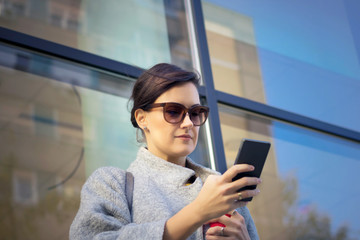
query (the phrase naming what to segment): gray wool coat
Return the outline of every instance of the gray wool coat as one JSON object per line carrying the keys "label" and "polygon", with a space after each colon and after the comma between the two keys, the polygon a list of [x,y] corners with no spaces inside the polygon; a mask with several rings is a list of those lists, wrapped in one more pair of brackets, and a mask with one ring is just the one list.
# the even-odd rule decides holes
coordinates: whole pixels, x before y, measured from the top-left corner
{"label": "gray wool coat", "polygon": [[[220,174],[210,169],[204,168],[187,158],[187,168],[168,162],[151,154],[146,148],[140,148],[136,159],[127,170],[134,175],[134,186],[132,208],[132,216],[129,210],[124,186],[125,178],[125,170],[113,167],[102,167],[95,171],[88,179],[82,188],[80,208],[70,228],[70,239],[148,239],[161,240],[163,236],[165,223],[171,217],[195,199],[200,191],[207,177],[211,174]],[[258,239],[256,228],[247,207],[236,209],[245,219],[251,239]],[[205,239],[205,231],[208,226],[204,226],[193,233],[188,239]],[[196,174],[196,181],[186,187],[189,178]]]}

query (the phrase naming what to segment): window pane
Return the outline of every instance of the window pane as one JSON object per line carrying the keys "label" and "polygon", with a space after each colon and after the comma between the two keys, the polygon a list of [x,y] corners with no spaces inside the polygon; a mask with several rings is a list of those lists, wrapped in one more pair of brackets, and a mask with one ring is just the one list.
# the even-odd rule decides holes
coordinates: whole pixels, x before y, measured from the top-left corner
{"label": "window pane", "polygon": [[160,0],[150,1],[146,0],[128,1],[107,0],[105,5],[102,1],[94,0],[45,0],[41,1],[35,0],[28,1],[20,0],[8,0],[0,4],[0,26],[75,48],[108,58],[144,68],[147,68],[159,62],[171,62],[186,68],[192,68],[192,65],[185,10],[183,1],[164,1]]}
{"label": "window pane", "polygon": [[360,239],[360,228],[358,222],[360,211],[357,204],[360,200],[360,189],[353,186],[360,182],[358,171],[360,167],[360,147],[359,143],[352,142],[288,124],[264,118],[219,104],[222,135],[228,167],[233,165],[242,138],[247,138],[265,141],[270,141],[272,145],[261,176],[263,181],[259,188],[261,192],[248,206],[251,212],[260,235],[260,239]]}
{"label": "window pane", "polygon": [[[6,46],[0,44],[0,187],[1,191],[0,206],[1,216],[7,216],[0,219],[0,231],[4,239],[68,239],[69,227],[79,207],[80,191],[85,179],[99,166],[111,165],[126,169],[134,159],[141,144],[136,141],[136,130],[131,126],[128,102],[134,80],[58,60]],[[204,128],[200,131],[198,147],[192,155],[194,161],[209,167]]]}
{"label": "window pane", "polygon": [[252,1],[229,1],[208,0],[202,1],[205,19],[205,23],[212,67],[216,89],[228,93],[271,105],[272,106],[360,132],[360,113],[358,109],[360,86],[360,42],[356,40],[360,33],[357,23],[358,12],[353,9],[360,9],[360,3],[355,1],[314,2],[308,3],[301,1],[294,2],[282,1],[261,1],[261,3]]}
{"label": "window pane", "polygon": [[[0,230],[5,239],[67,239],[70,224],[79,206],[80,189],[87,176],[96,168],[103,165],[113,165],[125,168],[134,159],[137,149],[133,128],[130,127],[129,114],[126,107],[127,97],[121,95],[121,84],[111,81],[112,77],[99,72],[65,64],[54,60],[1,46],[0,51],[0,130],[0,160],[1,216],[8,216],[1,219]],[[119,96],[104,93],[70,84],[77,81],[83,85],[91,85],[99,89],[113,87],[118,89]],[[118,82],[131,85],[131,82],[117,78]]]}

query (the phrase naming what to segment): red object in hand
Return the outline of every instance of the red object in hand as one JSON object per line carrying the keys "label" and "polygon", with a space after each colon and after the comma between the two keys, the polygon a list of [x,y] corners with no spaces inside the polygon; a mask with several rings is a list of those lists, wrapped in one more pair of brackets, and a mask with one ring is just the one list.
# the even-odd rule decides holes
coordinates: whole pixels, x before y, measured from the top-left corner
{"label": "red object in hand", "polygon": [[[227,226],[219,222],[211,222],[210,225],[210,227],[214,227],[218,226],[222,227],[226,227]],[[232,216],[229,214],[225,214],[226,216],[230,218]]]}

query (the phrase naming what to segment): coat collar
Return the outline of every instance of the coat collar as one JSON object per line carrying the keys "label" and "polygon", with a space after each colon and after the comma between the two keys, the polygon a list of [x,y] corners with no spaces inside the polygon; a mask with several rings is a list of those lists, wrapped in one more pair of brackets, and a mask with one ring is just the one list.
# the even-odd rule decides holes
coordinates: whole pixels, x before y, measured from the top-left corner
{"label": "coat collar", "polygon": [[136,160],[131,164],[128,170],[136,174],[136,172],[143,172],[149,175],[153,175],[153,178],[157,179],[163,183],[168,182],[172,184],[176,184],[180,186],[184,185],[189,179],[191,176],[195,175],[201,179],[203,183],[209,175],[214,174],[219,174],[219,173],[208,168],[206,168],[194,162],[188,157],[186,158],[187,163],[187,167],[183,167],[181,166],[167,161],[154,155],[144,147],[141,147],[138,152]]}

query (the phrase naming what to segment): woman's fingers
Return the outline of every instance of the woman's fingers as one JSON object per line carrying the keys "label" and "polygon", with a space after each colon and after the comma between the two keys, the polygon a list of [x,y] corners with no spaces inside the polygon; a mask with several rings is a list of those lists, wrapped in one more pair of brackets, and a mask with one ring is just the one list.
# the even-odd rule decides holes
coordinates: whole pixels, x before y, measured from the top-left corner
{"label": "woman's fingers", "polygon": [[245,172],[249,172],[254,170],[254,166],[246,164],[236,164],[229,168],[222,176],[224,180],[224,181],[228,182],[232,182],[232,179],[239,173]]}
{"label": "woman's fingers", "polygon": [[209,240],[233,239],[250,239],[246,226],[246,223],[244,217],[235,210],[230,212],[229,212],[227,216],[222,216],[219,220],[223,225],[224,227],[220,226],[210,227],[206,233],[206,239]]}
{"label": "woman's fingers", "polygon": [[253,177],[243,177],[233,182],[232,180],[238,173],[245,172],[253,171],[254,167],[250,165],[245,164],[233,165],[228,171],[227,171],[222,175],[210,175],[205,182],[199,194],[193,203],[194,203],[205,221],[209,221],[209,219],[215,218],[220,216],[226,213],[229,209],[233,209],[247,205],[245,201],[238,201],[238,200],[254,196],[258,194],[258,190],[245,190],[240,192],[240,195],[236,192],[240,189],[247,186],[256,185],[260,183],[260,179]]}
{"label": "woman's fingers", "polygon": [[228,216],[222,216],[220,219],[221,223],[226,227],[222,227],[218,226],[209,228],[207,232],[206,233],[206,239],[210,240],[231,239],[250,239],[250,237],[247,230],[246,223],[244,217],[235,210],[230,213],[230,217]]}
{"label": "woman's fingers", "polygon": [[[239,173],[247,172],[255,170],[254,169],[254,167],[250,165],[246,164],[239,164],[231,167],[222,175],[222,181],[227,182],[228,184],[226,188],[226,193],[232,195],[230,199],[234,201],[243,199],[255,196],[259,193],[259,190],[255,189],[256,190],[244,190],[238,193],[237,191],[243,187],[257,185],[261,183],[261,179],[260,178],[252,177],[243,177],[237,180],[233,181],[231,180]],[[238,206],[244,206],[244,204],[241,204],[237,203]]]}
{"label": "woman's fingers", "polygon": [[252,165],[244,164],[238,164],[229,168],[222,176],[224,182],[232,183],[228,189],[230,191],[236,191],[241,188],[247,186],[257,185],[257,184],[261,183],[261,179],[260,178],[252,177],[242,177],[234,181],[233,180],[233,179],[237,174],[246,172],[250,172],[254,170],[254,168]]}
{"label": "woman's fingers", "polygon": [[[209,236],[205,239],[219,239],[219,237],[223,237],[226,236],[225,227],[215,226],[217,227],[213,227],[209,228],[207,232],[206,231],[206,235]],[[211,236],[213,236],[213,238],[208,238]]]}
{"label": "woman's fingers", "polygon": [[[238,194],[237,192],[238,190],[243,188],[249,186],[257,185],[261,183],[261,179],[253,177],[244,177],[242,178],[230,183],[227,183],[227,185],[225,190],[226,194]],[[244,194],[242,198],[246,198],[244,196],[248,194]],[[244,190],[240,192],[243,192],[247,190]]]}
{"label": "woman's fingers", "polygon": [[[242,203],[241,200],[244,199],[252,197],[254,197],[260,193],[260,191],[259,189],[256,189],[252,190],[246,190],[239,192],[235,193],[231,195],[232,199],[234,199],[234,202]],[[243,206],[242,204],[241,206]]]}
{"label": "woman's fingers", "polygon": [[247,186],[257,185],[261,183],[261,179],[260,178],[252,177],[243,177],[231,183],[232,186],[230,187],[236,191],[241,188]]}

